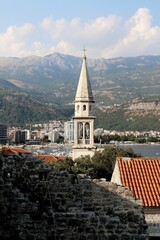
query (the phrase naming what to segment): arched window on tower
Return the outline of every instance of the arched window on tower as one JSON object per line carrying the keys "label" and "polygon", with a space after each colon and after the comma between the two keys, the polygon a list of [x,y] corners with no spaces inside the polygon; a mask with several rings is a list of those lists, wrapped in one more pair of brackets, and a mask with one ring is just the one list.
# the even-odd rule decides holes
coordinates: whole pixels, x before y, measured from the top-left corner
{"label": "arched window on tower", "polygon": [[77,112],[79,112],[80,107],[81,106],[77,105]]}
{"label": "arched window on tower", "polygon": [[83,139],[82,141],[83,137],[83,124],[84,123],[80,122],[78,124],[78,142],[79,144],[83,142]]}
{"label": "arched window on tower", "polygon": [[85,142],[86,144],[90,144],[90,123],[86,122],[85,125]]}
{"label": "arched window on tower", "polygon": [[86,105],[83,105],[83,111],[87,110],[86,109]]}
{"label": "arched window on tower", "polygon": [[92,107],[90,104],[89,109],[90,112],[92,108]]}

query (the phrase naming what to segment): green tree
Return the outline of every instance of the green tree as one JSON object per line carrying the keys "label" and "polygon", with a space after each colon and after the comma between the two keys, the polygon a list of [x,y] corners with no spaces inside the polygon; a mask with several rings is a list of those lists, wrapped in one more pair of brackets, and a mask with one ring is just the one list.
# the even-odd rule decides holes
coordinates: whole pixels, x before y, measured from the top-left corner
{"label": "green tree", "polygon": [[134,157],[141,156],[136,154],[135,154],[132,148],[128,148],[124,149],[119,147],[108,146],[102,151],[96,151],[92,158],[89,156],[84,156],[80,158],[76,159],[75,164],[76,172],[79,173],[84,173],[88,175],[92,178],[105,178],[109,181],[110,181],[114,168],[117,156],[118,157]]}
{"label": "green tree", "polygon": [[107,181],[110,181],[114,168],[117,156],[118,157],[136,157],[141,155],[136,155],[132,149],[133,148],[126,148],[124,149],[119,147],[109,146],[102,151],[96,151],[93,157],[87,156],[83,156],[78,158],[74,161],[70,158],[68,157],[63,160],[55,161],[52,165],[54,168],[62,170],[66,170],[72,173],[82,174],[86,174],[92,178],[106,178]]}
{"label": "green tree", "polygon": [[68,172],[72,172],[76,171],[73,169],[75,169],[74,162],[72,159],[73,158],[67,157],[63,160],[61,159],[56,161],[51,164],[52,167],[56,169],[63,170],[67,170]]}
{"label": "green tree", "polygon": [[94,172],[94,177],[97,178],[107,178],[105,179],[110,180],[112,174],[116,159],[117,153],[116,148],[112,147],[107,147],[101,152],[99,151],[95,153],[93,157],[92,158],[93,167],[95,171]]}
{"label": "green tree", "polygon": [[94,176],[94,172],[95,170],[93,164],[93,163],[90,156],[88,154],[87,156],[83,156],[76,159],[75,162],[75,166],[74,164],[75,168],[74,171],[79,174],[86,174],[92,177]]}

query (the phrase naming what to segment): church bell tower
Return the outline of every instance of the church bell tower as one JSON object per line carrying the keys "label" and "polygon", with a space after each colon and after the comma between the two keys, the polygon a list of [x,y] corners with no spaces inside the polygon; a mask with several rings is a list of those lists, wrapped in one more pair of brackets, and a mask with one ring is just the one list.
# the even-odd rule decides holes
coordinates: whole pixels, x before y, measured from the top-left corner
{"label": "church bell tower", "polygon": [[84,53],[81,70],[78,85],[74,103],[75,103],[75,107],[74,122],[74,136],[73,155],[73,159],[75,159],[81,156],[88,155],[93,156],[94,152],[95,152],[94,141],[94,121],[95,117],[93,115],[92,117],[92,112],[94,101],[92,93],[91,85],[89,79],[87,67],[85,50],[84,48]]}

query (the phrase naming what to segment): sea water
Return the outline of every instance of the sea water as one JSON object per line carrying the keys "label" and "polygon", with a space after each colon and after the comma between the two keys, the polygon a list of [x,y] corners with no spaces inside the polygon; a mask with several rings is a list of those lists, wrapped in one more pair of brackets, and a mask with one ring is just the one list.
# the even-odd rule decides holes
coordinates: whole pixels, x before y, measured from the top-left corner
{"label": "sea water", "polygon": [[140,154],[145,157],[160,157],[160,144],[135,144],[135,145],[133,144],[131,145],[120,145],[120,147],[125,148],[132,148],[135,153]]}
{"label": "sea water", "polygon": [[[160,144],[120,144],[119,147],[122,148],[129,148],[133,149],[133,150],[136,154],[140,154],[145,157],[160,157]],[[56,155],[56,153],[66,153],[67,156],[72,150],[72,146],[70,145],[63,146],[59,148],[57,146],[57,149],[50,147],[49,148],[45,147],[44,150],[46,153]],[[105,145],[105,147],[109,146],[111,145]]]}

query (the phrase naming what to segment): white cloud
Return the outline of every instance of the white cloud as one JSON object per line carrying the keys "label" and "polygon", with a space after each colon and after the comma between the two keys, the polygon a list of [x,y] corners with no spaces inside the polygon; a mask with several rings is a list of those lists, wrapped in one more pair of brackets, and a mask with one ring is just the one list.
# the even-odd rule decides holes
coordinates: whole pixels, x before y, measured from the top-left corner
{"label": "white cloud", "polygon": [[103,53],[104,56],[112,57],[123,56],[130,56],[143,55],[156,54],[160,54],[160,45],[159,41],[160,37],[160,27],[158,26],[153,26],[151,25],[152,21],[152,17],[150,14],[149,10],[144,8],[142,8],[137,11],[133,17],[132,17],[124,24],[125,28],[123,35],[114,45],[106,47]]}
{"label": "white cloud", "polygon": [[152,17],[148,8],[139,8],[131,18],[124,22],[120,16],[110,15],[106,17],[101,16],[91,21],[85,22],[81,18],[76,18],[69,20],[63,19],[65,18],[55,20],[50,17],[43,19],[39,26],[27,23],[21,26],[9,26],[4,33],[0,33],[0,56],[17,56],[19,57],[31,55],[45,55],[54,52],[54,51],[73,55],[80,55],[84,44],[88,50],[88,57],[93,57],[97,58],[100,57],[109,58],[123,56],[129,56],[153,54],[160,54],[160,45],[159,41],[160,37],[160,26],[152,26]]}
{"label": "white cloud", "polygon": [[[45,18],[42,22],[42,27],[48,34],[52,39],[54,46],[55,51],[63,52],[67,54],[78,55],[80,54],[83,47],[85,45],[92,50],[90,52],[92,56],[98,57],[98,53],[100,53],[102,48],[104,48],[108,42],[113,42],[117,38],[115,38],[119,33],[119,28],[118,26],[120,22],[120,17],[112,15],[106,17],[99,17],[92,21],[88,22],[82,22],[79,18],[75,18],[69,21],[64,19],[60,19],[55,21],[51,18]],[[117,28],[117,33],[116,31]]]}
{"label": "white cloud", "polygon": [[0,56],[22,56],[26,53],[26,49],[25,42],[27,39],[28,35],[32,34],[34,29],[34,26],[31,24],[26,24],[20,27],[12,26],[11,26],[7,28],[5,33],[0,33]]}
{"label": "white cloud", "polygon": [[63,41],[68,42],[74,46],[74,45],[78,47],[83,43],[88,42],[89,45],[93,45],[93,42],[97,47],[97,42],[100,44],[103,39],[104,42],[104,38],[108,35],[108,39],[111,39],[111,37],[118,26],[120,19],[119,17],[115,16],[111,15],[113,16],[104,17],[100,17],[90,22],[83,22],[79,19],[77,18],[73,19],[70,21],[68,21],[64,19],[60,19],[55,21],[50,18],[45,18],[42,22],[42,26],[45,31],[51,36],[54,42]]}

